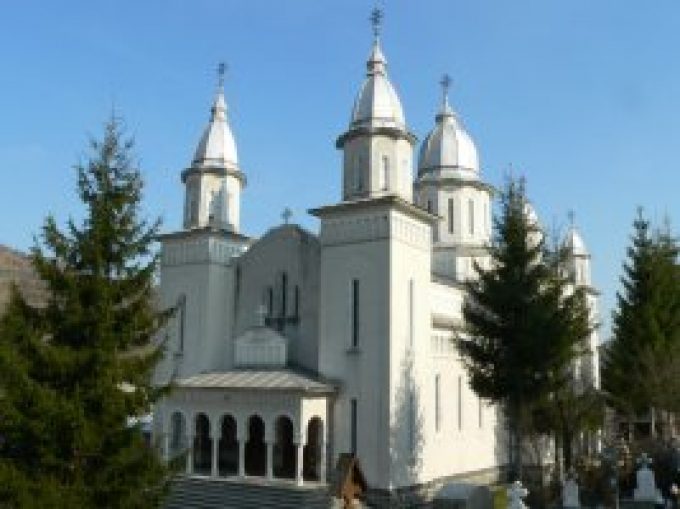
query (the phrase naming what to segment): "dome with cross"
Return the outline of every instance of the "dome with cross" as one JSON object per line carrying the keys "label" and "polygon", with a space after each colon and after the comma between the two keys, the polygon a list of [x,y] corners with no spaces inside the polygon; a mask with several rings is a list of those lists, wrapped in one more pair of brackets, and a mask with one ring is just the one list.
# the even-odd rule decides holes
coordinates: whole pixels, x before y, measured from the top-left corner
{"label": "dome with cross", "polygon": [[479,163],[477,150],[473,141],[462,125],[460,120],[449,104],[448,97],[448,89],[451,82],[449,76],[444,76],[441,82],[443,90],[443,98],[440,110],[436,116],[435,126],[425,139],[420,149],[418,168],[418,175],[433,174],[439,176],[449,176],[476,180],[479,176]]}

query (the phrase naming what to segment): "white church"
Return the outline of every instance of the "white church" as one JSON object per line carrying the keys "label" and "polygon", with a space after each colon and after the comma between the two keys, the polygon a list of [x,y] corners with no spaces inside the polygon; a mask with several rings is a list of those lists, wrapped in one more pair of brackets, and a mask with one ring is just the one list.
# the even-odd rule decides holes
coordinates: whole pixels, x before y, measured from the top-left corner
{"label": "white church", "polygon": [[[186,476],[219,479],[260,479],[264,482],[287,482],[295,486],[327,483],[340,453],[355,453],[370,489],[389,498],[391,494],[435,487],[450,479],[492,479],[506,463],[507,445],[501,411],[474,395],[452,340],[463,327],[464,281],[475,276],[473,262],[488,265],[487,247],[491,237],[493,188],[482,179],[476,146],[447,100],[446,87],[432,128],[420,145],[408,127],[401,103],[389,77],[377,31],[347,129],[337,138],[336,147],[343,152],[342,185],[337,202],[316,207],[308,211],[320,221],[318,234],[285,222],[256,239],[240,229],[241,196],[247,181],[247,171],[240,166],[221,85],[212,106],[209,121],[188,168],[180,174],[186,192],[183,229],[161,236],[160,304],[178,310],[163,331],[166,353],[155,374],[160,383],[174,382],[175,388],[154,411],[154,433],[168,459],[186,454]],[[573,225],[564,241],[572,251],[572,272],[577,284],[590,287],[590,255]],[[593,333],[590,356],[584,366],[597,381],[597,336]],[[594,314],[597,291],[589,292]]]}

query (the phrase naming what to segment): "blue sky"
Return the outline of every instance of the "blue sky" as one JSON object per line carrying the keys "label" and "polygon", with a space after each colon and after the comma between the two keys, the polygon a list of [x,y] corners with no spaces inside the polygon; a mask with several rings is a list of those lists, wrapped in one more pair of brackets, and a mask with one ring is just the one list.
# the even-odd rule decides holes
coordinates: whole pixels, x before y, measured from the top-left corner
{"label": "blue sky", "polygon": [[[305,210],[340,199],[340,158],[333,141],[346,127],[355,93],[363,77],[371,36],[367,19],[374,2],[351,0],[196,0],[44,2],[25,0],[3,3],[0,15],[0,168],[0,243],[26,250],[46,214],[53,213],[61,220],[81,212],[75,195],[73,165],[86,155],[88,135],[98,135],[114,104],[137,141],[137,151],[147,183],[145,206],[149,214],[162,216],[166,231],[179,228],[183,192],[178,175],[188,164],[207,117],[219,60],[229,63],[226,94],[241,165],[249,180],[242,201],[242,229],[256,237],[278,222],[287,205],[302,225],[316,231],[317,224]],[[680,223],[678,152],[680,145],[680,2],[663,0],[647,3],[619,0],[383,1],[385,20],[382,40],[391,78],[403,102],[408,124],[422,141],[431,126],[439,98],[438,79],[446,71],[454,78],[451,100],[479,147],[484,179],[499,186],[509,168],[527,177],[529,194],[546,226],[564,226],[571,209],[593,255],[594,281],[602,291],[603,319],[609,317],[636,206],[643,206],[651,218],[660,222],[665,214]]]}

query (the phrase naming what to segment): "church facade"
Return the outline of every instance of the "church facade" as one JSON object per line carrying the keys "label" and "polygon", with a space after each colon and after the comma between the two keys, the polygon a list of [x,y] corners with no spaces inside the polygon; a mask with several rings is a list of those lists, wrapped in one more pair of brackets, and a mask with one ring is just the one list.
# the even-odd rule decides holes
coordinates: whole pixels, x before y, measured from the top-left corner
{"label": "church facade", "polygon": [[[474,395],[452,340],[463,326],[464,281],[474,276],[474,262],[488,267],[487,247],[492,234],[492,187],[482,179],[476,146],[448,102],[446,87],[431,131],[418,148],[415,135],[409,131],[400,100],[388,77],[386,61],[376,34],[348,127],[335,144],[343,152],[339,201],[309,210],[321,222],[318,234],[287,223],[273,228],[256,240],[240,230],[241,193],[246,184],[246,172],[239,167],[236,144],[227,119],[225,99],[220,86],[211,110],[210,119],[189,167],[180,175],[186,191],[183,229],[161,236],[161,305],[177,309],[162,334],[166,354],[156,372],[157,381],[176,385],[154,412],[154,431],[168,460],[186,453],[186,475],[231,478],[283,479],[295,484],[324,483],[341,452],[356,454],[370,488],[391,492],[437,483],[453,477],[493,477],[506,462],[507,441],[501,411]],[[565,240],[573,249],[572,264],[577,284],[590,285],[589,254],[574,227]],[[592,336],[592,355],[583,367],[597,374],[597,337]]]}

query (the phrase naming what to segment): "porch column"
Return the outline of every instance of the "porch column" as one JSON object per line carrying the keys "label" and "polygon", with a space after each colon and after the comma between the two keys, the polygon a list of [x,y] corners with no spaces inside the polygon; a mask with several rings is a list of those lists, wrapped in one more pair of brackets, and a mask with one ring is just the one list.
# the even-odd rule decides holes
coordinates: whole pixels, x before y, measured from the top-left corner
{"label": "porch column", "polygon": [[327,444],[326,439],[324,436],[320,445],[319,481],[323,483],[327,481],[326,477],[327,471]]}
{"label": "porch column", "polygon": [[295,444],[296,448],[296,454],[297,458],[296,463],[296,475],[295,479],[297,485],[303,485],[303,458],[304,442],[301,440]]}
{"label": "porch column", "polygon": [[238,477],[245,477],[245,440],[246,439],[242,438],[237,440],[238,448]]}
{"label": "porch column", "polygon": [[194,436],[188,434],[187,438],[188,446],[187,445],[186,464],[186,473],[190,476],[193,472],[193,460],[194,440]]}
{"label": "porch column", "polygon": [[274,441],[270,440],[265,442],[266,454],[266,477],[269,481],[273,479],[273,459]]}
{"label": "porch column", "polygon": [[162,457],[166,464],[170,459],[170,438],[168,433],[162,433],[161,437],[161,441]]}
{"label": "porch column", "polygon": [[211,475],[213,477],[217,477],[219,474],[218,465],[219,443],[219,437],[212,437],[212,452]]}

